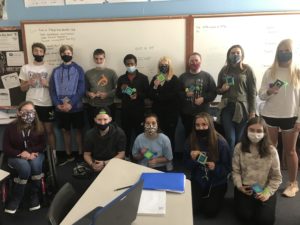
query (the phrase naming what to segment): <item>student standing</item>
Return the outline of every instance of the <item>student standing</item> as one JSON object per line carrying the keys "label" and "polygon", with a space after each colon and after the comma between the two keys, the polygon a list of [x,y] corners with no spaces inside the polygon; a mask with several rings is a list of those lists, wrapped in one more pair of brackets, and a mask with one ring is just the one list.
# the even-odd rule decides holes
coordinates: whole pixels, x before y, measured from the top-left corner
{"label": "student standing", "polygon": [[12,214],[16,212],[23,197],[28,180],[31,179],[30,188],[30,206],[29,210],[32,211],[40,209],[40,205],[39,196],[41,184],[43,162],[44,160],[44,152],[46,145],[46,139],[44,129],[37,116],[33,103],[29,101],[25,101],[20,104],[17,109],[17,119],[11,123],[6,127],[3,138],[3,150],[8,159],[8,165],[16,170],[18,176],[14,179],[14,183],[12,192],[8,202],[5,207],[5,212]]}
{"label": "student standing", "polygon": [[150,114],[145,117],[144,128],[144,133],[137,136],[134,143],[132,151],[133,158],[138,161],[139,164],[164,171],[168,171],[173,170],[172,161],[173,157],[171,144],[169,139],[167,136],[160,132],[158,118],[155,114]]}
{"label": "student standing", "polygon": [[115,71],[111,69],[106,67],[105,62],[106,61],[105,56],[105,51],[102,49],[96,49],[93,54],[93,57],[96,67],[92,69],[87,71],[85,75],[86,85],[86,91],[88,107],[87,110],[90,127],[94,126],[94,119],[98,112],[101,107],[109,107],[113,119],[114,121],[115,111],[114,100],[118,77]]}
{"label": "student standing", "polygon": [[34,103],[37,114],[47,134],[48,143],[53,151],[55,157],[56,142],[55,135],[53,127],[53,123],[55,119],[54,109],[49,92],[49,82],[52,72],[52,67],[44,62],[44,57],[46,52],[46,48],[44,44],[40,43],[32,43],[32,53],[34,60],[32,64],[27,64],[23,66],[20,71],[19,77],[21,81],[21,90],[26,92],[26,100]]}
{"label": "student standing", "polygon": [[237,144],[234,151],[232,165],[232,177],[235,188],[234,193],[235,206],[237,215],[244,222],[242,223],[249,222],[252,224],[263,225],[273,225],[275,222],[276,198],[276,192],[282,181],[282,179],[278,154],[276,148],[272,145],[270,143],[267,126],[262,118],[257,117],[249,120],[248,124],[246,125],[241,143]]}
{"label": "student standing", "polygon": [[175,132],[179,116],[180,98],[180,83],[178,77],[174,73],[172,63],[170,58],[166,57],[162,57],[159,61],[158,66],[158,73],[153,78],[150,84],[149,95],[150,98],[153,102],[152,107],[152,111],[157,115],[160,122],[160,127],[164,134],[168,136],[171,142],[173,151],[175,150]]}
{"label": "student standing", "polygon": [[72,61],[73,55],[73,48],[68,45],[62,45],[59,50],[60,55],[63,62],[60,66],[56,67],[53,71],[50,84],[50,93],[53,103],[56,107],[56,111],[58,126],[62,131],[64,140],[64,145],[67,156],[67,160],[60,165],[63,165],[69,162],[74,161],[74,156],[72,155],[71,144],[71,132],[70,134],[71,127],[76,130],[76,142],[78,149],[79,157],[82,158],[82,130],[84,126],[84,118],[82,98],[85,93],[84,71],[79,65]]}
{"label": "student standing", "polygon": [[122,102],[121,117],[121,125],[127,137],[126,157],[131,157],[131,141],[132,135],[136,136],[143,132],[143,125],[142,125],[144,118],[144,101],[148,94],[149,86],[149,82],[147,76],[139,72],[136,67],[137,65],[137,59],[133,54],[129,54],[125,56],[123,61],[127,71],[124,75],[120,76],[118,80],[117,89],[116,93],[118,98],[120,98]]}
{"label": "student standing", "polygon": [[221,120],[225,134],[225,137],[230,147],[231,151],[233,151],[235,145],[240,139],[248,119],[255,116],[256,108],[256,79],[251,67],[243,63],[244,57],[245,57],[243,48],[239,45],[233,45],[227,50],[226,64],[219,73],[218,78],[217,93],[223,96],[219,105]]}
{"label": "student standing", "polygon": [[196,115],[194,121],[194,126],[185,146],[184,153],[184,161],[186,166],[191,172],[192,198],[194,214],[198,214],[200,212],[209,217],[215,217],[221,208],[227,188],[227,177],[231,170],[231,159],[229,147],[226,141],[215,129],[212,117],[207,113],[202,112],[202,113]]}
{"label": "student standing", "polygon": [[216,86],[215,82],[213,78],[210,74],[206,72],[201,69],[202,58],[200,54],[195,52],[190,55],[189,60],[189,71],[182,74],[179,78],[182,88],[182,95],[184,99],[181,112],[181,117],[185,130],[185,137],[189,136],[193,126],[193,121],[194,117],[197,113],[209,111],[209,103],[215,99],[216,95]]}
{"label": "student standing", "polygon": [[277,147],[278,139],[278,133],[280,129],[282,133],[282,138],[283,150],[286,157],[289,178],[289,182],[283,193],[284,196],[289,197],[294,197],[299,190],[297,179],[298,165],[298,158],[296,150],[296,144],[300,127],[300,112],[299,108],[300,94],[300,72],[293,63],[293,55],[292,40],[286,39],[280,42],[277,48],[274,61],[271,67],[264,74],[259,93],[260,98],[265,101],[261,114],[267,123],[270,136],[273,145]]}

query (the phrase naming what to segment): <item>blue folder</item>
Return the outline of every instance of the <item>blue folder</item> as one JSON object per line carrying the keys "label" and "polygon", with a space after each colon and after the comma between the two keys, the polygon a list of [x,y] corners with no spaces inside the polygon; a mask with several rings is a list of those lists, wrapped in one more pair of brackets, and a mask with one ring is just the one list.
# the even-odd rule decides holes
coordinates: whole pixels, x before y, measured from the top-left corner
{"label": "blue folder", "polygon": [[158,190],[163,190],[167,191],[180,193],[184,193],[185,185],[185,178],[186,178],[184,173],[142,173],[141,178],[142,179],[144,180],[144,184],[143,189]]}

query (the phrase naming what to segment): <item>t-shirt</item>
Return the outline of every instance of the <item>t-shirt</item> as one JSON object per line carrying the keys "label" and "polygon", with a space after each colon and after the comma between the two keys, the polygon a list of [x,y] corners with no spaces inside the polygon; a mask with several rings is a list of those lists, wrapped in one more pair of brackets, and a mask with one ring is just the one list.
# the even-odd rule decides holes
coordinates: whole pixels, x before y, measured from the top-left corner
{"label": "t-shirt", "polygon": [[121,151],[125,151],[126,147],[126,136],[124,132],[121,128],[114,124],[111,124],[108,133],[103,136],[101,136],[98,130],[99,129],[93,128],[88,131],[85,137],[84,146],[84,151],[87,152],[91,152],[92,154],[92,158],[96,160],[109,160],[114,157]]}
{"label": "t-shirt", "polygon": [[19,78],[24,81],[27,81],[31,79],[34,79],[35,81],[33,86],[30,86],[26,94],[26,100],[31,101],[35,104],[33,105],[42,106],[52,106],[52,103],[48,87],[42,87],[41,83],[41,79],[45,79],[49,82],[52,71],[53,68],[49,65],[47,64],[39,65],[29,64],[25,64],[27,65],[23,65],[20,71]]}
{"label": "t-shirt", "polygon": [[[153,158],[161,157],[162,156],[169,160],[169,161],[173,159],[173,157],[171,145],[169,138],[165,135],[161,133],[159,133],[157,137],[153,139],[151,138],[146,137],[144,133],[138,135],[134,143],[132,151],[133,156],[137,155],[142,148],[146,148],[153,154]],[[148,166],[148,161],[150,160],[146,157],[145,157],[138,163],[145,166]],[[166,163],[160,163],[162,164],[158,164],[154,167],[161,167],[166,165]]]}

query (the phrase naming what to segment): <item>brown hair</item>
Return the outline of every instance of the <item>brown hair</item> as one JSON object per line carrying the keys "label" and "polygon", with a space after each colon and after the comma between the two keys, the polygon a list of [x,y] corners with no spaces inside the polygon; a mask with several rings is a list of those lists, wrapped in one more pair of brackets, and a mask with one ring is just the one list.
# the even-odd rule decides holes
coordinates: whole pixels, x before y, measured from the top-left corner
{"label": "brown hair", "polygon": [[35,43],[33,43],[31,49],[32,47],[32,52],[34,49],[35,48],[40,48],[44,50],[44,53],[46,53],[46,48],[44,44],[37,42]]}
{"label": "brown hair", "polygon": [[62,45],[59,50],[60,55],[62,55],[66,50],[70,50],[72,53],[73,55],[73,48],[69,45]]}
{"label": "brown hair", "polygon": [[271,144],[268,131],[267,126],[263,118],[259,117],[254,117],[249,120],[244,130],[244,131],[241,142],[241,151],[244,152],[250,152],[250,148],[251,142],[248,137],[248,127],[254,124],[258,124],[262,125],[264,133],[265,134],[263,138],[258,144],[258,151],[261,158],[270,155],[270,148]]}
{"label": "brown hair", "polygon": [[194,150],[200,150],[199,143],[198,145],[199,139],[197,138],[195,126],[196,120],[200,118],[204,119],[208,126],[209,133],[208,138],[208,145],[207,143],[208,149],[208,159],[215,162],[219,159],[218,140],[219,137],[223,139],[223,138],[215,129],[212,117],[207,113],[203,112],[201,112],[195,116],[193,124],[193,128],[190,137],[190,141],[191,149]]}
{"label": "brown hair", "polygon": [[[36,116],[32,124],[32,129],[39,134],[40,134],[44,132],[44,129],[39,119],[37,113]],[[23,121],[19,115],[17,115],[17,117],[15,121],[14,121],[17,125],[17,129],[20,133],[24,128],[25,130],[26,125]],[[34,106],[33,102],[29,101],[25,101],[21,103],[20,103],[18,107],[17,108],[17,113],[19,114],[22,109],[25,105],[32,105],[34,108]]]}

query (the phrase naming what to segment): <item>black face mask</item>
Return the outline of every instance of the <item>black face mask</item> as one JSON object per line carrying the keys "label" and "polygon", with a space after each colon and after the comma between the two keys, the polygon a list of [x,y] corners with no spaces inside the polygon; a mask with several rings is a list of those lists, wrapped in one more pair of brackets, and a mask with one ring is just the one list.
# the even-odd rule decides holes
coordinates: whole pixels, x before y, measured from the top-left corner
{"label": "black face mask", "polygon": [[160,72],[164,74],[167,74],[169,70],[169,66],[167,65],[160,65],[159,68]]}
{"label": "black face mask", "polygon": [[67,63],[71,61],[72,60],[72,56],[68,55],[62,55],[61,58],[65,63]]}
{"label": "black face mask", "polygon": [[209,133],[209,130],[207,129],[203,130],[196,130],[196,134],[198,138],[204,138],[208,137]]}
{"label": "black face mask", "polygon": [[101,131],[107,130],[106,129],[108,126],[109,128],[109,123],[105,124],[100,124],[96,123],[96,128]]}
{"label": "black face mask", "polygon": [[44,57],[44,55],[33,55],[35,61],[38,62],[42,62]]}

